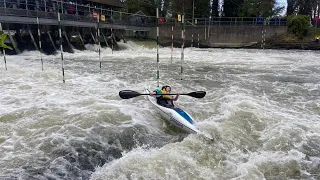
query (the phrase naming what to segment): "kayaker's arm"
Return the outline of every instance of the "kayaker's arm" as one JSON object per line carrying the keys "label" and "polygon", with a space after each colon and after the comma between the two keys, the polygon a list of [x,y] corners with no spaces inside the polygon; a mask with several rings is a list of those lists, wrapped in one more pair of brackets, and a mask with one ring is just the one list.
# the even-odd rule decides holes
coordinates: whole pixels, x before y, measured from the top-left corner
{"label": "kayaker's arm", "polygon": [[172,100],[174,101],[177,101],[179,97],[179,94],[178,94],[173,98],[172,96]]}
{"label": "kayaker's arm", "polygon": [[156,95],[157,94],[161,94],[161,90],[157,89],[154,91],[150,92],[150,96]]}

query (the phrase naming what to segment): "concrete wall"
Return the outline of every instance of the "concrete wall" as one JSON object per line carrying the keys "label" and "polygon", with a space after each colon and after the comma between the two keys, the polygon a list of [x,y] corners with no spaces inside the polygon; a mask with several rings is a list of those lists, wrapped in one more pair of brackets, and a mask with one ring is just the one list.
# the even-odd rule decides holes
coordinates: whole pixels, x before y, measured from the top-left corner
{"label": "concrete wall", "polygon": [[[286,33],[288,27],[284,26],[222,26],[200,27],[186,26],[186,36],[185,40],[186,46],[190,46],[192,39],[192,33],[193,35],[193,46],[197,46],[198,42],[198,33],[200,46],[207,47],[244,47],[259,43],[261,43],[262,39],[262,32],[265,31],[265,38],[269,38],[274,36],[280,34]],[[172,27],[159,27],[160,31],[159,38],[160,36],[160,44],[164,45],[168,45],[168,43],[171,43]],[[176,45],[182,43],[181,39],[182,29],[181,25],[173,27],[174,42]],[[156,39],[156,28],[151,28],[151,29],[148,35],[149,38]]]}
{"label": "concrete wall", "polygon": [[[2,23],[2,26],[5,32],[10,34],[6,40],[5,43],[13,48],[13,50],[6,49],[6,54],[18,54],[26,50],[40,50],[39,46],[38,25],[29,25]],[[82,50],[86,49],[85,44],[93,44],[97,43],[98,38],[96,36],[96,29],[88,27],[62,27],[63,36],[62,37],[62,41],[63,51],[66,52],[73,53],[75,48],[76,49]],[[40,31],[41,43],[42,44],[41,51],[46,54],[55,54],[60,47],[60,40],[57,26],[45,25],[41,25]],[[120,29],[114,29],[112,38],[110,29],[100,29],[100,36],[99,40],[101,46],[112,46],[116,50],[118,49],[117,42],[122,38],[125,31]],[[52,38],[51,42],[50,36]]]}

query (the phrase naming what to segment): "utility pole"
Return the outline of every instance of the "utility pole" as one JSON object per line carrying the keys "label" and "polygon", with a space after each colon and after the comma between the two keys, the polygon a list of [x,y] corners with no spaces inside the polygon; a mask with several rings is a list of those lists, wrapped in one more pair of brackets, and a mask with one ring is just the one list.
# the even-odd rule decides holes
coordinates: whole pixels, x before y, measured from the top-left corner
{"label": "utility pole", "polygon": [[160,4],[159,0],[156,0],[156,19],[157,23],[156,21],[157,27],[157,87],[159,87],[159,77],[160,79],[159,72],[159,8]]}
{"label": "utility pole", "polygon": [[182,14],[182,34],[181,32],[182,38],[181,53],[181,80],[183,80],[183,74],[184,66],[183,68],[184,58],[184,48],[185,32],[185,25],[184,21],[185,23],[184,8],[184,2],[183,0],[183,5],[182,9],[183,7]]}
{"label": "utility pole", "polygon": [[193,0],[193,9],[192,20],[192,24],[194,24],[194,1],[196,0]]}

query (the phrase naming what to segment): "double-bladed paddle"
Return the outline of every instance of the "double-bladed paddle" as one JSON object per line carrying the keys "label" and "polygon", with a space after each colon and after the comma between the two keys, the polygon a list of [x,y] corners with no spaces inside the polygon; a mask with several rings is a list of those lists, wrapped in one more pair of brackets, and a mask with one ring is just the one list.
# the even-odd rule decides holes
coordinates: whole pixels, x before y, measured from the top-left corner
{"label": "double-bladed paddle", "polygon": [[[144,95],[151,95],[149,94],[142,94],[138,92],[130,90],[123,90],[119,92],[119,96],[123,99],[128,99],[139,96]],[[187,95],[195,98],[203,98],[206,94],[206,92],[204,91],[195,91],[197,92],[184,93],[178,95]],[[177,95],[179,94],[164,94],[167,95]]]}

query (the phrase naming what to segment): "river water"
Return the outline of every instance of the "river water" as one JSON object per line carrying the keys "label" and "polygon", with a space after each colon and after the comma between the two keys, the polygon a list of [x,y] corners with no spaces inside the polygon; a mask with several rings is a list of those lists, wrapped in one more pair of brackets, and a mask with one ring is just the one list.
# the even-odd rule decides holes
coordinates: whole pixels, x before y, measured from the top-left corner
{"label": "river water", "polygon": [[187,93],[199,90],[206,91],[207,95],[202,99],[197,99],[187,96],[180,96],[176,104],[193,116],[201,130],[216,139],[212,142],[202,135],[188,134],[178,130],[160,117],[145,97],[141,96],[123,101],[118,95],[119,91],[126,89],[143,92],[144,87],[155,88],[157,84],[156,73],[156,50],[129,42],[121,45],[126,49],[112,52],[109,48],[102,49],[102,68],[100,73],[98,54],[94,51],[96,47],[88,46],[89,50],[77,51],[73,54],[64,53],[66,83],[62,83],[62,78],[60,54],[49,56],[44,55],[44,68],[42,72],[39,52],[25,52],[19,55],[7,56],[8,70],[5,70],[4,61],[0,61],[0,180],[18,179],[27,180],[89,179],[94,180],[129,179],[199,179],[204,180],[223,179],[320,179],[320,70],[319,51],[300,51],[237,49],[185,49],[185,56],[183,81],[180,77],[180,49],[174,49],[171,61],[171,48],[160,48],[160,86],[170,84],[174,92]]}

